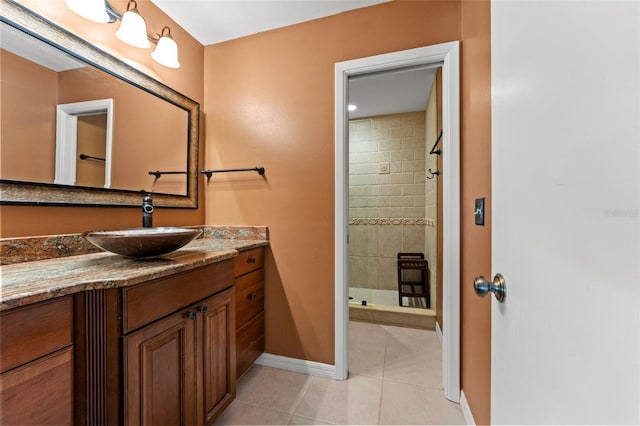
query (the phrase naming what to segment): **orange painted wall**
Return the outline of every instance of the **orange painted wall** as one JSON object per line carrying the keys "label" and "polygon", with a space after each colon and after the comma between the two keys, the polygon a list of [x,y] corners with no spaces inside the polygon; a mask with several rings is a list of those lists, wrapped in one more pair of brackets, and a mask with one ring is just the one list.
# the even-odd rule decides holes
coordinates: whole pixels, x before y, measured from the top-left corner
{"label": "orange painted wall", "polygon": [[[19,0],[20,3],[59,25],[88,40],[135,67],[202,104],[204,97],[203,55],[204,47],[148,0],[138,0],[138,9],[145,17],[149,32],[159,32],[164,25],[170,25],[173,37],[178,44],[181,65],[180,69],[169,69],[158,64],[150,58],[151,49],[138,49],[125,44],[115,37],[116,25],[94,23],[76,15],[66,7],[63,0]],[[39,206],[10,206],[2,205],[0,209],[0,237],[9,237],[82,232],[93,229],[112,229],[125,227],[140,226],[140,208],[49,207]],[[201,179],[199,193],[199,209],[167,209],[159,208],[155,210],[154,225],[160,226],[175,225],[195,225],[204,223],[204,205],[202,183]],[[111,4],[120,12],[126,10],[126,0],[112,0]],[[204,149],[201,143],[200,164],[204,159]],[[201,140],[204,140],[204,127],[201,125]]]}
{"label": "orange painted wall", "polygon": [[[0,78],[0,88],[2,108],[0,134],[2,140],[0,156],[1,162],[0,178],[9,179],[26,179],[37,182],[52,182],[54,178],[55,152],[56,107],[58,91],[57,73],[45,67],[33,63],[5,50],[0,49],[2,64]],[[14,159],[24,159],[18,163]]]}
{"label": "orange painted wall", "polygon": [[214,177],[206,187],[207,224],[264,224],[269,226],[271,243],[266,270],[266,351],[275,354],[333,364],[334,356],[334,64],[341,61],[459,39],[459,3],[454,1],[394,1],[387,3],[215,45],[205,47],[205,73],[206,167],[225,168],[261,165],[267,169],[264,179],[255,174],[237,174]]}
{"label": "orange painted wall", "polygon": [[[461,157],[462,166],[461,187],[461,230],[461,304],[462,308],[461,329],[462,355],[461,359],[462,387],[477,424],[490,424],[491,301],[489,297],[482,299],[475,295],[472,284],[474,277],[478,275],[491,277],[491,123],[490,0],[461,0],[461,11],[462,66],[461,75],[461,132],[462,136]],[[486,198],[485,227],[474,225],[475,198]]]}

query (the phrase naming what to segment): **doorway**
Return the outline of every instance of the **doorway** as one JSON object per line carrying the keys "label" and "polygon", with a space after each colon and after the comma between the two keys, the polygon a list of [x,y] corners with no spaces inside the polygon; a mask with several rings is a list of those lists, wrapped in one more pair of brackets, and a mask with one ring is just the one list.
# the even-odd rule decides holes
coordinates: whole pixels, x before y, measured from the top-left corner
{"label": "doorway", "polygon": [[351,320],[398,326],[435,330],[436,312],[441,310],[437,302],[441,295],[440,254],[442,250],[438,238],[442,220],[438,219],[438,196],[441,192],[440,166],[441,102],[441,64],[437,63],[351,77],[348,82],[349,144],[349,315]]}
{"label": "doorway", "polygon": [[460,339],[460,258],[459,241],[460,237],[459,172],[459,42],[450,42],[437,45],[413,49],[337,63],[335,67],[336,130],[335,139],[335,370],[336,378],[343,380],[348,377],[348,285],[349,281],[348,248],[348,130],[347,99],[349,78],[362,75],[412,67],[421,67],[437,64],[442,64],[442,122],[443,132],[442,145],[443,183],[442,200],[443,216],[447,218],[443,224],[443,267],[442,276],[444,285],[443,300],[442,340],[443,360],[443,385],[446,399],[458,402],[460,397],[459,345]]}

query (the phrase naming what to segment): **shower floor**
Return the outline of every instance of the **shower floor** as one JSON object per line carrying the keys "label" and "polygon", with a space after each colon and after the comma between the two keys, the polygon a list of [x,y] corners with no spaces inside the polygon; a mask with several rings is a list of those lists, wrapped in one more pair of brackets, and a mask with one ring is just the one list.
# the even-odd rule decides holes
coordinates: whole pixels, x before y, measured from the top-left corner
{"label": "shower floor", "polygon": [[[349,302],[349,319],[357,321],[424,329],[431,330],[435,330],[435,311],[424,307],[402,307],[398,306],[398,295],[397,291],[360,288],[349,288],[349,296],[353,298]],[[412,301],[404,300],[403,303],[410,306]],[[366,301],[366,306],[362,305],[362,300]],[[424,299],[420,302],[424,306]]]}

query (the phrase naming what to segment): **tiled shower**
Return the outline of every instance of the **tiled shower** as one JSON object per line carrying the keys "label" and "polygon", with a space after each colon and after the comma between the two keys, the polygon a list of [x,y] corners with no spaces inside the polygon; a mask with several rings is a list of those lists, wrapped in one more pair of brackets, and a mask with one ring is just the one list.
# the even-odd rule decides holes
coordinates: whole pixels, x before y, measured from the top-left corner
{"label": "tiled shower", "polygon": [[437,170],[436,157],[427,153],[437,138],[437,113],[435,105],[435,90],[432,89],[426,111],[395,114],[352,120],[349,124],[349,292],[351,304],[382,306],[398,306],[397,253],[402,252],[414,252],[423,253],[429,262],[431,306],[425,306],[424,299],[404,300],[404,305],[435,309],[436,256],[437,178],[427,180],[427,170]]}

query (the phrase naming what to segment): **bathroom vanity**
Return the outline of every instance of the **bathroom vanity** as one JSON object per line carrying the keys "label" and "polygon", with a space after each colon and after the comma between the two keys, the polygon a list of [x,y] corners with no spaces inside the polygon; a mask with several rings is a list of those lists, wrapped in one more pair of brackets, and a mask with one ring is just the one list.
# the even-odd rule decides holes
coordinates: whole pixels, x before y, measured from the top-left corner
{"label": "bathroom vanity", "polygon": [[[107,253],[95,253],[2,266],[3,286],[0,307],[0,424],[81,424],[90,425],[121,424],[211,424],[235,397],[236,369],[236,337],[248,340],[238,348],[238,363],[245,371],[264,349],[264,248],[268,243],[266,239],[246,240],[213,238],[197,239],[182,249],[155,259],[135,260]],[[236,309],[242,326],[236,328]],[[245,301],[236,304],[237,295]]]}

